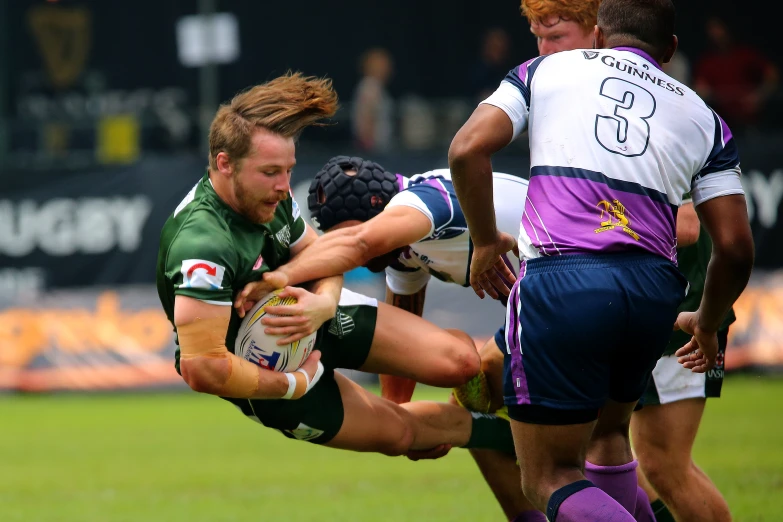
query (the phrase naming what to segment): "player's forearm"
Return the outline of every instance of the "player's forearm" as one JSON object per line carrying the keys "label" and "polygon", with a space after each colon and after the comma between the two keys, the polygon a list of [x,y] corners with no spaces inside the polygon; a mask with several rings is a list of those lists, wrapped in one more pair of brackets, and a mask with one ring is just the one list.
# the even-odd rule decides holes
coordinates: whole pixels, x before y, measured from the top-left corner
{"label": "player's forearm", "polygon": [[449,151],[449,165],[457,197],[466,220],[471,238],[475,245],[482,246],[493,243],[498,235],[496,224],[493,200],[493,182],[490,155],[463,144],[455,139]]}
{"label": "player's forearm", "polygon": [[201,356],[180,361],[183,379],[194,391],[218,396],[234,398],[280,399],[287,393],[289,382],[285,374],[264,369],[227,351],[224,357]]}
{"label": "player's forearm", "polygon": [[709,331],[717,331],[731,307],[747,285],[752,269],[754,257],[752,238],[743,245],[738,245],[730,250],[714,248],[708,268],[702,300],[699,310],[700,314],[700,328]]}
{"label": "player's forearm", "polygon": [[333,301],[334,305],[332,316],[333,316],[340,299],[343,282],[343,274],[318,279],[311,284],[311,292],[315,294],[328,297]]}
{"label": "player's forearm", "polygon": [[416,293],[408,295],[402,295],[394,293],[387,286],[385,302],[386,303],[414,314],[421,317],[423,313],[426,289],[426,286]]}
{"label": "player's forearm", "polygon": [[320,237],[287,263],[276,269],[288,275],[288,284],[295,285],[308,281],[340,275],[360,266],[365,262],[366,252],[365,246],[357,234],[350,232],[346,229],[330,232]]}
{"label": "player's forearm", "polygon": [[224,397],[239,398],[265,398],[274,399],[299,397],[305,393],[308,385],[307,378],[301,374],[280,373],[264,369],[229,352],[225,344],[225,335],[229,319],[227,315],[177,324],[177,332],[180,349],[180,368],[184,381],[195,391]]}

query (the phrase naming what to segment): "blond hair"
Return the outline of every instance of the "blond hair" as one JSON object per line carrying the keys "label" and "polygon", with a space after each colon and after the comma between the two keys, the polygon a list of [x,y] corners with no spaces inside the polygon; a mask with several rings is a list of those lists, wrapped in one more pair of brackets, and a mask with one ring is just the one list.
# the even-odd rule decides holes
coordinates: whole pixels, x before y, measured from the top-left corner
{"label": "blond hair", "polygon": [[591,29],[596,25],[598,8],[601,0],[521,0],[520,8],[523,15],[532,23],[542,23],[542,21],[551,16],[556,16],[561,19],[575,22],[586,29]]}
{"label": "blond hair", "polygon": [[300,73],[289,72],[262,85],[257,85],[237,95],[228,103],[220,106],[211,124],[209,134],[209,164],[211,169],[217,169],[216,156],[221,152],[227,153],[232,162],[239,161],[248,154],[253,133],[259,127],[284,137],[297,137],[307,126],[320,125],[319,120],[333,116],[338,108],[338,97],[332,86],[332,80],[327,78],[305,77]]}

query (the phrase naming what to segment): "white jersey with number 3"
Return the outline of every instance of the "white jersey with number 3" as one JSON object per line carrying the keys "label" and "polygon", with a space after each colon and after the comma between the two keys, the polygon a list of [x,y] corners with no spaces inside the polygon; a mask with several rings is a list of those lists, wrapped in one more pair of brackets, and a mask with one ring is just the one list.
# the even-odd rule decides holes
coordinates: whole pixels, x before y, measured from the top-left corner
{"label": "white jersey with number 3", "polygon": [[646,251],[676,261],[675,219],[684,194],[690,192],[695,206],[717,196],[743,193],[739,177],[739,157],[731,132],[721,118],[690,89],[665,74],[651,57],[637,48],[566,51],[533,59],[512,70],[495,93],[483,102],[501,108],[511,119],[515,136],[527,128],[529,135],[531,159],[530,183],[523,214],[519,240],[520,254],[525,258],[565,254]]}

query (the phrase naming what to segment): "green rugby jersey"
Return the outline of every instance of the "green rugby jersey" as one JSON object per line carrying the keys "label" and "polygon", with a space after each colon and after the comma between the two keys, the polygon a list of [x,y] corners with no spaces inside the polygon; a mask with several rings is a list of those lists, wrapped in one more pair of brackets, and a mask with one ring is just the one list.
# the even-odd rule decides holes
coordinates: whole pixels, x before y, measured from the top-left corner
{"label": "green rugby jersey", "polygon": [[[692,245],[677,249],[677,256],[679,269],[689,282],[689,289],[685,298],[679,307],[678,312],[689,311],[694,311],[698,309],[703,295],[707,271],[712,249],[712,242],[706,230],[701,226],[698,241]],[[691,336],[681,331],[674,331],[663,355],[671,355],[690,340]],[[731,309],[721,325],[721,330],[726,328],[736,320],[733,309]]]}
{"label": "green rugby jersey", "polygon": [[[174,325],[174,303],[176,295],[188,296],[216,305],[232,306],[233,296],[249,282],[260,279],[262,274],[286,263],[290,257],[290,247],[305,236],[306,226],[296,202],[290,197],[279,204],[270,223],[256,225],[238,214],[219,198],[214,189],[207,173],[185,197],[164,224],[160,240],[156,273],[157,290],[161,303],[170,322]],[[232,351],[241,320],[233,309],[225,345]],[[179,348],[174,361],[179,372]]]}

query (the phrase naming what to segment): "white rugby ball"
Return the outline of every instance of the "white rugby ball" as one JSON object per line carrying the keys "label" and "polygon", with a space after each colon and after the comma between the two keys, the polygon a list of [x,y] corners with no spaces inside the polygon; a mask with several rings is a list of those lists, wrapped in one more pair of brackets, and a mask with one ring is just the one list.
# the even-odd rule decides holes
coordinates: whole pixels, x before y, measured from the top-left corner
{"label": "white rugby ball", "polygon": [[284,298],[277,297],[283,290],[279,289],[272,292],[263,297],[251,310],[247,312],[241,323],[235,343],[235,355],[267,369],[282,372],[291,372],[297,370],[304,362],[311,353],[315,345],[317,331],[288,345],[278,345],[277,342],[282,336],[271,335],[264,332],[266,327],[261,323],[261,319],[268,315],[265,310],[269,306],[293,305],[298,301],[292,296]]}

